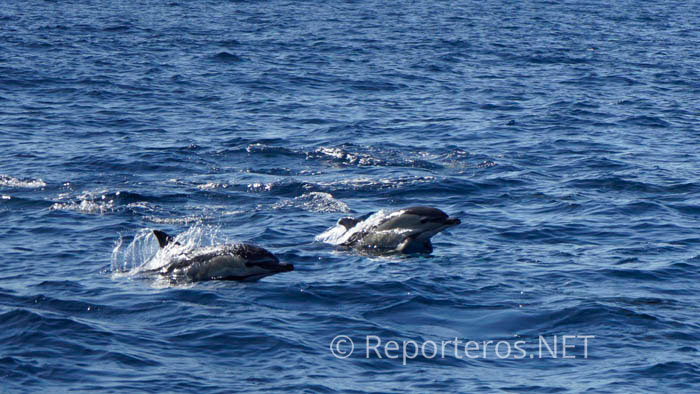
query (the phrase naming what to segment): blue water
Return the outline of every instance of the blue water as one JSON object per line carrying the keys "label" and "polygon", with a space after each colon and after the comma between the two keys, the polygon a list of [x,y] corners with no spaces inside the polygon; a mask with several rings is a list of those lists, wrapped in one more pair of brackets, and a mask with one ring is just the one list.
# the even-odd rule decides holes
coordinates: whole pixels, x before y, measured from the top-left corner
{"label": "blue water", "polygon": [[[0,392],[221,392],[242,391],[347,392],[697,392],[700,388],[700,4],[696,2],[580,1],[325,1],[1,1],[0,6],[0,325]],[[137,235],[154,227],[175,234],[200,231],[219,241],[241,241],[262,245],[296,268],[254,283],[212,282],[171,286],[127,274],[132,267],[112,255],[117,244],[129,245]],[[313,240],[341,217],[413,205],[433,205],[462,220],[462,224],[436,236],[432,256],[374,257],[338,250]],[[582,339],[570,340],[569,357],[501,358],[492,353],[472,359],[448,350],[444,358],[420,355],[405,362],[370,353],[365,340],[369,334],[387,341],[525,341],[529,355],[556,335],[593,336],[584,350]],[[355,352],[344,360],[333,356],[329,343],[340,334],[355,341]]]}

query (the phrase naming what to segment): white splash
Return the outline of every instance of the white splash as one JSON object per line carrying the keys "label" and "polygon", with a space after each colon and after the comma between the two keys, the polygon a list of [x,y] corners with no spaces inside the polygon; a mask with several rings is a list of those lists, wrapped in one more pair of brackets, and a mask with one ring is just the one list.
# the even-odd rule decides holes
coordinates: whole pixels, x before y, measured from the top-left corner
{"label": "white splash", "polygon": [[316,185],[328,188],[336,188],[340,187],[345,188],[350,188],[354,190],[389,189],[396,189],[417,184],[430,183],[434,183],[437,178],[433,176],[402,176],[395,178],[380,178],[378,179],[366,177],[351,178],[343,179],[338,181],[324,182],[317,182]]}
{"label": "white splash", "polygon": [[103,214],[106,212],[111,211],[114,207],[113,201],[109,201],[104,203],[99,203],[92,201],[87,200],[83,200],[79,202],[63,203],[54,203],[50,208],[50,210],[63,210],[67,211],[70,210],[79,212],[83,213],[94,214]]}
{"label": "white splash", "polygon": [[267,192],[271,190],[274,184],[275,183],[267,183],[255,182],[257,183],[248,184],[247,187],[247,191],[250,192],[254,193],[261,192]]}
{"label": "white splash", "polygon": [[196,225],[174,237],[176,243],[165,248],[160,248],[152,229],[140,229],[130,243],[125,246],[121,234],[112,252],[112,273],[118,276],[129,275],[136,275],[144,271],[158,269],[170,263],[175,259],[195,249],[212,248],[228,242],[221,234],[219,227],[200,225]]}
{"label": "white splash", "polygon": [[7,175],[0,175],[0,186],[18,188],[40,188],[48,186],[42,179],[28,179],[24,180]]}
{"label": "white splash", "polygon": [[225,189],[231,187],[229,186],[232,186],[227,183],[221,183],[213,182],[214,181],[206,183],[197,185],[196,187],[200,190],[205,191],[220,189],[220,188]]}
{"label": "white splash", "polygon": [[[54,203],[49,209],[52,210],[56,210],[73,211],[90,214],[103,214],[113,210],[115,205],[114,200],[108,197],[106,190],[98,192],[86,192],[77,197],[77,201],[61,202]],[[59,199],[67,199],[69,195],[68,193],[59,194]],[[119,195],[118,191],[115,195]]]}
{"label": "white splash", "polygon": [[273,205],[273,209],[280,209],[290,207],[297,207],[312,212],[342,212],[346,213],[350,211],[348,205],[341,201],[335,199],[330,193],[318,192],[309,192],[296,197],[292,200],[284,200]]}
{"label": "white splash", "polygon": [[157,224],[166,224],[171,225],[175,224],[184,225],[188,225],[192,223],[201,223],[206,220],[212,219],[211,217],[192,215],[181,217],[160,217],[151,215],[149,216],[145,216],[144,219]]}
{"label": "white splash", "polygon": [[388,163],[381,159],[377,158],[365,153],[355,152],[350,152],[338,147],[321,147],[312,152],[307,152],[307,160],[312,159],[328,159],[342,162],[348,165],[369,166],[380,166],[385,165]]}

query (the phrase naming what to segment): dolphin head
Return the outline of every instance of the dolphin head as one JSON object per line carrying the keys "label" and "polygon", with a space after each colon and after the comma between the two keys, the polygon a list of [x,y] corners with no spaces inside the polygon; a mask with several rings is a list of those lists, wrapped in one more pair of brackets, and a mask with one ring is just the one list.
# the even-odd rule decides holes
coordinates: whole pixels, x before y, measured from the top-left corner
{"label": "dolphin head", "polygon": [[461,222],[458,218],[450,217],[444,212],[436,208],[420,206],[416,206],[403,209],[389,214],[386,220],[377,226],[376,231],[383,232],[387,232],[392,231],[401,234],[401,240],[396,248],[397,251],[403,253],[429,253],[433,250],[432,245],[430,240],[432,236],[450,227],[460,224]]}
{"label": "dolphin head", "polygon": [[280,263],[279,259],[270,252],[263,248],[248,244],[243,244],[242,247],[241,255],[245,260],[245,266],[249,268],[255,268],[270,275],[276,273],[293,271],[293,264],[287,263]]}
{"label": "dolphin head", "polygon": [[391,213],[385,221],[377,226],[377,231],[394,230],[393,229],[407,231],[412,235],[422,235],[422,238],[429,237],[449,227],[462,223],[458,218],[449,217],[446,213],[439,209],[430,207],[420,206],[407,208]]}

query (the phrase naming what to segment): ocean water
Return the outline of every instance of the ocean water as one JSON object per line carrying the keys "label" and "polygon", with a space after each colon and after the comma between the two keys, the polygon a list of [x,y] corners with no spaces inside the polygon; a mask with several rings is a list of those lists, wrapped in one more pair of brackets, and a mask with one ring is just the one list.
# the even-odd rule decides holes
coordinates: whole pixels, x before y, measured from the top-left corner
{"label": "ocean water", "polygon": [[[663,1],[324,1],[1,1],[0,6],[0,287],[0,392],[484,392],[698,392],[700,387],[700,3]],[[202,243],[250,242],[267,248],[296,269],[250,283],[216,281],[175,285],[129,274],[154,252],[147,231],[156,228]],[[463,222],[435,237],[431,256],[382,257],[337,250],[314,239],[342,217],[416,205],[436,206]]]}

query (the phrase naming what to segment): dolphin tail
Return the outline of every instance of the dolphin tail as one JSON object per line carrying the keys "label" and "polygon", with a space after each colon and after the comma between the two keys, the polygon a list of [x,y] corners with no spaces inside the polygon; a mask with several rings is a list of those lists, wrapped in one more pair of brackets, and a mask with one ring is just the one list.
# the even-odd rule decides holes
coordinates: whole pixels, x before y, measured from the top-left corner
{"label": "dolphin tail", "polygon": [[[162,231],[158,230],[152,230],[153,233],[157,239],[159,244],[160,248],[164,248],[165,247],[174,241],[174,237],[171,236]],[[179,245],[179,243],[175,242],[173,242],[177,245]]]}

